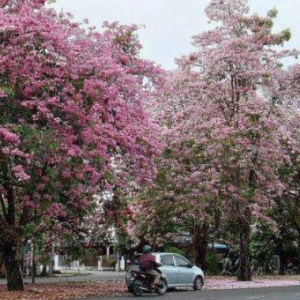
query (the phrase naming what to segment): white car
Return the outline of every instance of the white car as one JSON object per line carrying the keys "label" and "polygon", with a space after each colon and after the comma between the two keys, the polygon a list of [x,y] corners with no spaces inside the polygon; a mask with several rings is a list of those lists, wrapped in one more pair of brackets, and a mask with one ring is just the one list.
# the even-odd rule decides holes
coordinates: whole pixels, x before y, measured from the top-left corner
{"label": "white car", "polygon": [[[201,290],[204,283],[204,274],[202,270],[198,267],[193,264],[187,259],[183,256],[178,254],[173,253],[155,252],[156,253],[150,253],[156,257],[156,262],[161,265],[159,268],[164,275],[167,282],[168,289],[179,287],[190,287],[196,290]],[[134,279],[131,275],[130,271],[139,269],[138,259],[141,254],[135,256],[133,263],[129,265],[128,270],[126,276],[126,284],[129,291],[131,290],[131,286]]]}

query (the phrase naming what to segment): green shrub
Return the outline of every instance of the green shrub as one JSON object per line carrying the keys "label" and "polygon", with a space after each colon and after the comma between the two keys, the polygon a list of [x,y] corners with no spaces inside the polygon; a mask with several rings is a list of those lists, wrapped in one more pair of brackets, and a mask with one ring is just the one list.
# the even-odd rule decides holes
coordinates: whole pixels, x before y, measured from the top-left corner
{"label": "green shrub", "polygon": [[181,249],[175,246],[166,246],[165,248],[165,252],[175,253],[177,254],[184,255],[184,251]]}
{"label": "green shrub", "polygon": [[216,253],[213,251],[208,251],[206,255],[207,271],[210,274],[216,275],[218,272],[219,261],[218,258],[217,253]]}

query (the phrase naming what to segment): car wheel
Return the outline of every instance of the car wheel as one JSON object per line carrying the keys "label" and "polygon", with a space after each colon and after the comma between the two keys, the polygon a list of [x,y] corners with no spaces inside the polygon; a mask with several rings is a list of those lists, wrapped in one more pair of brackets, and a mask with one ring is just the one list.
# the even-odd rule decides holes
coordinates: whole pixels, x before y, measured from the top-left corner
{"label": "car wheel", "polygon": [[201,290],[203,286],[203,280],[201,276],[197,276],[194,281],[193,289],[196,290]]}

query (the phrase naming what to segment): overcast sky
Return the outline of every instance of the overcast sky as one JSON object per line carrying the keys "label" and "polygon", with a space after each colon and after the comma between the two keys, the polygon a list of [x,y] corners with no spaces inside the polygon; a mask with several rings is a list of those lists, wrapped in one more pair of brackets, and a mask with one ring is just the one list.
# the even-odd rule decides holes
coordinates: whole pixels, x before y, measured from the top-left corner
{"label": "overcast sky", "polygon": [[[208,29],[208,25],[204,9],[211,0],[57,0],[55,4],[50,5],[59,11],[61,10],[73,13],[75,21],[80,21],[86,18],[89,19],[90,25],[94,25],[101,30],[101,26],[104,21],[108,21],[112,22],[117,21],[123,24],[132,24],[143,25],[146,27],[139,30],[139,35],[143,48],[140,56],[154,61],[167,69],[171,69],[175,67],[174,58],[179,57],[184,54],[187,54],[195,50],[191,44],[191,37],[196,34]],[[278,15],[275,20],[274,29],[274,33],[283,29],[290,28],[292,33],[292,39],[287,43],[285,48],[295,48],[300,49],[300,20],[299,16],[300,6],[300,0],[248,0],[251,13],[256,12],[260,15],[265,15],[271,9],[276,7],[278,11]]]}

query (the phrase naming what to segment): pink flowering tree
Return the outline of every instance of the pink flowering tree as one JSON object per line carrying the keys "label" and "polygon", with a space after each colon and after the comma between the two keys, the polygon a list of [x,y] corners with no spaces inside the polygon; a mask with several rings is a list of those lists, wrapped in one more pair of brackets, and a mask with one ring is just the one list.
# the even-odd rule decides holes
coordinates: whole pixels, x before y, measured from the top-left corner
{"label": "pink flowering tree", "polygon": [[93,27],[85,30],[78,24],[72,22],[68,16],[46,8],[43,0],[8,0],[0,2],[0,186],[0,250],[4,258],[7,272],[8,290],[22,290],[24,286],[19,264],[22,242],[30,237],[33,241],[37,234],[59,232],[70,234],[74,229],[84,227],[85,220],[103,223],[103,215],[96,209],[103,201],[105,192],[111,192],[113,187],[126,188],[128,182],[138,184],[149,183],[155,172],[152,161],[159,148],[156,136],[156,130],[144,109],[144,102],[150,95],[150,89],[157,81],[161,73],[153,64],[138,57],[140,46],[136,34],[137,26],[121,26],[117,23],[105,24],[104,33],[99,33]]}
{"label": "pink flowering tree", "polygon": [[[278,77],[276,84],[280,87],[273,96],[273,100],[284,106],[285,112],[284,124],[289,128],[289,132],[281,137],[283,148],[290,158],[290,163],[282,165],[279,170],[280,179],[285,182],[285,191],[281,197],[276,197],[272,208],[270,212],[271,218],[275,220],[277,229],[274,240],[275,240],[280,258],[280,271],[283,275],[287,256],[286,252],[287,244],[291,238],[293,242],[297,241],[298,253],[300,250],[300,228],[299,217],[300,213],[299,209],[300,193],[300,169],[299,130],[300,126],[299,103],[300,97],[299,93],[300,75],[300,64],[294,64],[287,69],[283,75]],[[298,261],[298,268],[300,265]]]}
{"label": "pink flowering tree", "polygon": [[161,126],[161,139],[164,145],[164,151],[157,161],[158,174],[155,180],[155,186],[148,189],[144,189],[135,197],[134,220],[131,229],[137,238],[137,243],[148,242],[156,249],[182,241],[186,256],[192,250],[195,254],[195,263],[205,269],[205,255],[209,238],[209,229],[216,228],[220,214],[220,198],[211,196],[201,179],[200,165],[205,163],[205,159],[202,154],[202,146],[195,141],[195,132],[196,128],[191,125],[193,121],[185,110],[187,105],[199,91],[194,87],[202,80],[197,72],[189,72],[175,71],[167,74],[165,84],[155,97],[152,110],[153,114]]}
{"label": "pink flowering tree", "polygon": [[280,106],[276,99],[284,101],[288,96],[282,94],[280,88],[283,78],[289,77],[283,68],[280,59],[297,53],[292,51],[275,51],[272,46],[283,45],[290,37],[290,33],[287,29],[279,33],[272,33],[273,20],[276,16],[276,10],[270,11],[267,16],[249,15],[246,0],[212,0],[205,11],[210,22],[217,22],[218,26],[193,38],[197,51],[178,60],[179,69],[176,75],[172,74],[165,93],[167,99],[159,117],[166,130],[164,131],[169,153],[167,160],[172,165],[169,175],[177,201],[193,217],[198,210],[198,223],[205,220],[210,220],[210,208],[220,206],[224,221],[228,219],[239,235],[240,263],[239,280],[251,280],[249,253],[250,226],[254,219],[265,218],[265,210],[270,207],[270,199],[283,193],[286,187],[278,171],[281,166],[293,164],[289,153],[285,149],[284,144],[299,145],[288,124],[285,120],[287,111],[285,106]]}

